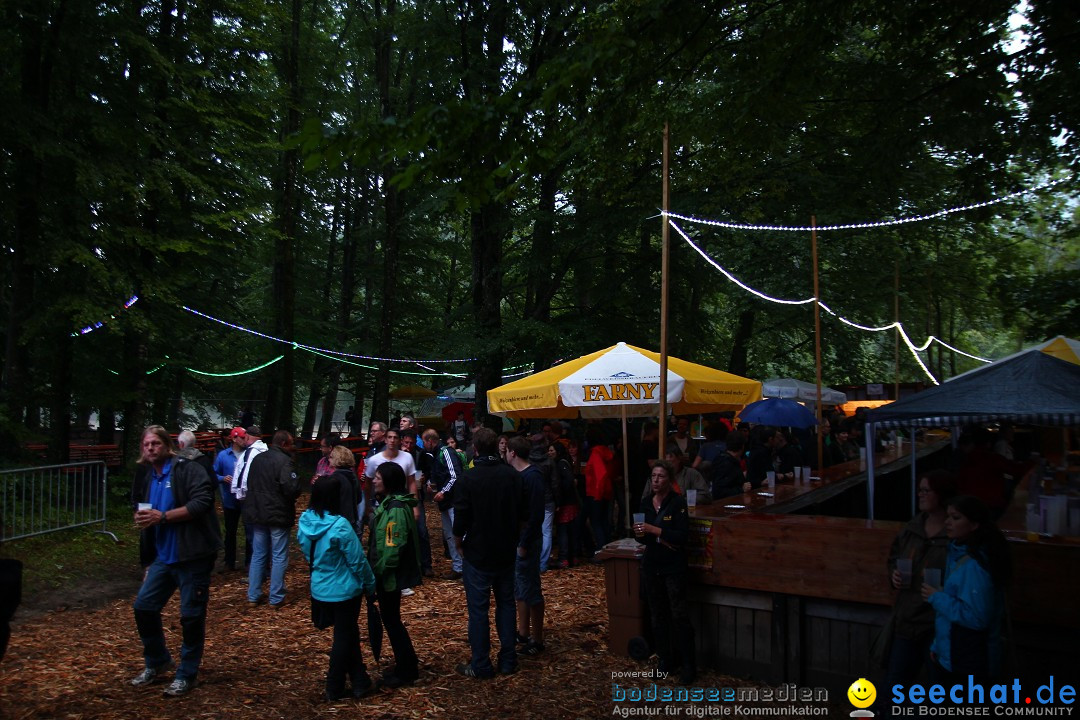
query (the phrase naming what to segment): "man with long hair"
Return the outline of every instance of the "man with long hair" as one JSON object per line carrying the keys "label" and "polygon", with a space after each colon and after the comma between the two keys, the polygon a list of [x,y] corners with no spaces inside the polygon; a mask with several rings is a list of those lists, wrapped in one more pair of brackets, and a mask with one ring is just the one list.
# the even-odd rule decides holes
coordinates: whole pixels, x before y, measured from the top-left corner
{"label": "man with long hair", "polygon": [[177,456],[170,435],[160,426],[150,426],[142,433],[140,462],[149,467],[134,520],[141,529],[152,559],[134,604],[135,621],[144,651],[144,670],[129,682],[138,688],[162,680],[162,675],[176,667],[169,652],[163,631],[161,611],[175,590],[179,589],[182,638],[180,662],[173,681],[164,691],[166,696],[183,696],[194,688],[204,646],[206,612],[211,574],[221,542],[219,525],[214,509],[214,479],[196,462]]}

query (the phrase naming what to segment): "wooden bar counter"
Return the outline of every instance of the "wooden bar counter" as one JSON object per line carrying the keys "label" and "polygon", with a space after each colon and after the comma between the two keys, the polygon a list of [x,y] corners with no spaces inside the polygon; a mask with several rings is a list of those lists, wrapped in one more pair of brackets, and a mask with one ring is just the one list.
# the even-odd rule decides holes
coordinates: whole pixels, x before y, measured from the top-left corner
{"label": "wooden bar counter", "polygon": [[[879,671],[870,661],[871,647],[892,606],[894,592],[888,582],[886,564],[890,545],[906,523],[900,522],[786,513],[812,506],[865,482],[866,476],[855,463],[831,469],[823,479],[806,484],[783,483],[694,508],[691,512],[692,543],[689,600],[702,662],[734,675],[750,675],[771,682],[792,682],[844,688],[856,677],[873,678]],[[1014,579],[1008,595],[1014,638],[1013,649],[1024,664],[1046,666],[1051,650],[1062,642],[1080,642],[1080,538],[1039,538],[1032,542],[1026,533],[1009,532],[1014,564]],[[911,454],[880,459],[878,475],[905,470]],[[920,455],[934,448],[920,448]]]}

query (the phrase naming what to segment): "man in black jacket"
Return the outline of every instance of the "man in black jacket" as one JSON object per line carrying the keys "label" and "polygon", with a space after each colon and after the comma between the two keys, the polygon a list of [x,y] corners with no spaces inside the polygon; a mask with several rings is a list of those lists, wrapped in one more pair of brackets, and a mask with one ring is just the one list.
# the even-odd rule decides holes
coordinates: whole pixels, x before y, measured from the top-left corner
{"label": "man in black jacket", "polygon": [[249,571],[248,603],[254,606],[262,603],[262,585],[266,578],[266,557],[271,555],[270,586],[269,598],[271,607],[279,610],[285,603],[285,575],[288,564],[288,547],[290,532],[295,520],[295,502],[300,493],[301,485],[292,461],[293,438],[287,431],[279,430],[273,437],[269,450],[256,456],[251,462],[247,477],[247,491],[242,510],[245,524],[253,527],[253,553]]}
{"label": "man in black jacket", "polygon": [[726,440],[726,450],[717,456],[710,467],[710,474],[712,497],[714,501],[749,492],[750,486],[742,470],[741,463],[744,447],[744,439],[741,432],[735,430],[728,433]]}
{"label": "man in black jacket", "polygon": [[179,588],[182,637],[180,663],[173,682],[165,690],[166,696],[181,696],[194,688],[204,646],[206,613],[211,573],[221,541],[217,517],[214,511],[215,481],[198,463],[176,456],[168,433],[160,426],[150,426],[142,433],[140,462],[149,467],[134,520],[143,532],[145,544],[152,558],[134,604],[136,626],[144,647],[144,670],[129,682],[138,688],[161,680],[161,675],[175,667],[166,644],[160,612],[175,590]]}
{"label": "man in black jacket", "polygon": [[471,649],[471,662],[457,665],[457,671],[466,676],[481,679],[495,676],[490,657],[490,629],[488,615],[492,592],[496,601],[495,620],[500,643],[498,670],[508,674],[517,671],[516,632],[516,609],[514,593],[515,564],[519,535],[527,513],[521,476],[498,457],[498,438],[493,430],[481,426],[472,433],[475,452],[474,465],[455,486],[453,534],[463,556],[463,575],[468,611],[468,638]]}

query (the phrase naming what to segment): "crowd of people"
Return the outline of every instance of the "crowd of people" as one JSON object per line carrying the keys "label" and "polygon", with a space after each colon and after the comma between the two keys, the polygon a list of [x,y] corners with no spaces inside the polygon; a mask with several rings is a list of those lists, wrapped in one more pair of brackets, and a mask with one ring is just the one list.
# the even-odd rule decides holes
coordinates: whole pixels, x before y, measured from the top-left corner
{"label": "crowd of people", "polygon": [[[300,479],[292,457],[293,435],[279,430],[266,445],[257,426],[232,428],[225,447],[212,459],[195,450],[192,433],[179,433],[176,448],[165,429],[153,425],[142,434],[141,468],[132,490],[146,576],[135,603],[135,623],[144,649],[144,668],[130,683],[149,686],[176,670],[165,695],[185,695],[195,686],[202,650],[210,578],[218,551],[224,547],[223,573],[239,570],[239,524],[243,520],[248,605],[278,609],[293,600],[284,585],[291,541],[296,537],[309,565],[313,622],[334,630],[324,693],[329,700],[363,697],[378,686],[394,688],[417,682],[421,665],[401,615],[402,600],[434,573],[426,512],[439,512],[442,547],[452,569],[443,579],[463,583],[470,657],[456,667],[459,674],[477,680],[518,671],[518,659],[546,652],[543,574],[590,560],[613,539],[631,535],[645,546],[641,575],[660,669],[690,684],[696,676],[694,633],[686,607],[688,519],[686,491],[694,489],[701,504],[760,488],[770,473],[781,479],[814,462],[809,439],[787,429],[733,423],[718,416],[694,438],[687,418],[678,418],[659,458],[660,426],[647,421],[630,433],[625,469],[621,435],[602,422],[590,422],[577,434],[558,420],[543,423],[538,432],[501,434],[480,425],[451,424],[445,434],[429,427],[419,435],[414,417],[404,414],[395,428],[378,420],[369,425],[367,454],[357,455],[334,433],[320,439],[320,457],[310,479]],[[994,671],[994,623],[999,623],[1008,567],[993,520],[994,509],[981,499],[959,495],[956,475],[941,470],[921,478],[919,512],[898,538],[890,554],[889,579],[898,593],[882,659],[892,681],[905,683],[925,665],[940,674]],[[367,674],[360,649],[359,615],[363,607],[385,627],[396,661],[376,682]],[[863,437],[858,419],[832,418],[825,430],[825,464],[857,458]],[[160,610],[178,589],[183,639],[177,667],[165,644]],[[492,662],[489,611],[493,597],[498,652]],[[311,499],[294,533],[297,500],[306,488]],[[213,493],[222,500],[225,531],[222,541]],[[945,583],[927,582],[935,570],[944,573]]]}

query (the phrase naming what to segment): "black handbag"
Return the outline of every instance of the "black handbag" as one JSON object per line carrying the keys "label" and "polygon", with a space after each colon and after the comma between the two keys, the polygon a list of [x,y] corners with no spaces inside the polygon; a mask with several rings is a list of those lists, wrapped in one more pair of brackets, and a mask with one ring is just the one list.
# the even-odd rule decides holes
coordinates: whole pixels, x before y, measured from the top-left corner
{"label": "black handbag", "polygon": [[311,596],[311,617],[313,625],[318,629],[326,629],[334,624],[334,614],[330,603],[326,603]]}

